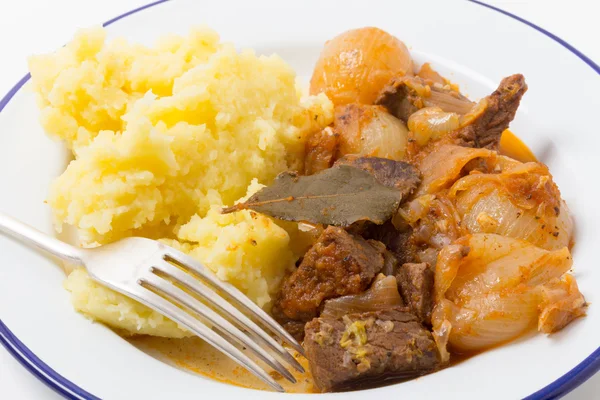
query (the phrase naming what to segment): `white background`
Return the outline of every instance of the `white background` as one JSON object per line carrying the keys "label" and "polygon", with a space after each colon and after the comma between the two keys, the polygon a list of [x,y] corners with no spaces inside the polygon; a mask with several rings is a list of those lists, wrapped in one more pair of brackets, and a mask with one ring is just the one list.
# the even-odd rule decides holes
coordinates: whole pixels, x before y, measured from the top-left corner
{"label": "white background", "polygon": [[[9,91],[16,82],[25,75],[27,69],[26,58],[30,54],[54,50],[67,42],[77,28],[97,24],[147,3],[152,0],[22,0],[16,1],[0,0],[0,39],[2,54],[0,58],[0,96]],[[515,14],[544,28],[565,40],[596,62],[600,64],[600,25],[598,21],[600,9],[598,0],[486,0],[491,4]],[[59,399],[59,396],[47,388],[24,369],[0,346],[0,399]],[[600,373],[564,398],[568,400],[600,399]],[[498,384],[502,384],[502,377],[498,377]]]}

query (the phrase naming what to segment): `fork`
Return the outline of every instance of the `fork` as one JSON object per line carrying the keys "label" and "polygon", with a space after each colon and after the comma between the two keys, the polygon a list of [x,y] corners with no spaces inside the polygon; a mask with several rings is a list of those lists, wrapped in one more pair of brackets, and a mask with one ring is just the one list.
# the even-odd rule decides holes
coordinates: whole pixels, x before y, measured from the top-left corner
{"label": "fork", "polygon": [[[85,268],[92,279],[147,306],[174,321],[216,348],[261,379],[276,391],[284,392],[282,386],[267,372],[238,347],[245,349],[293,383],[296,379],[279,361],[283,361],[303,373],[303,367],[282,345],[241,311],[245,312],[298,352],[304,354],[303,349],[289,333],[270,316],[232,285],[220,280],[204,265],[188,255],[157,241],[139,237],[132,237],[91,249],[78,248],[58,240],[5,214],[0,211],[0,231],[28,245],[33,245],[65,261]],[[224,294],[238,306],[239,310],[218,294],[215,289]],[[212,307],[204,304],[201,299]]]}

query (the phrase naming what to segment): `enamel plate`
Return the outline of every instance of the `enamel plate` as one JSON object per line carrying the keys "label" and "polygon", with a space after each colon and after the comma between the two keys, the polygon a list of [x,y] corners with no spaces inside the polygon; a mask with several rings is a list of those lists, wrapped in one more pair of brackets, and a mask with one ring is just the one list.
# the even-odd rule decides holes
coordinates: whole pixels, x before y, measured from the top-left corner
{"label": "enamel plate", "polygon": [[[440,372],[401,384],[357,392],[322,395],[328,398],[360,399],[369,398],[441,398],[449,395],[467,399],[553,398],[572,389],[600,369],[600,302],[596,296],[600,286],[597,229],[600,224],[597,202],[600,192],[596,173],[600,137],[597,125],[597,95],[600,91],[600,67],[569,45],[546,31],[512,15],[475,2],[439,2],[343,1],[302,1],[254,0],[250,1],[172,2],[159,1],[106,22],[109,37],[123,36],[132,41],[150,44],[159,36],[170,32],[184,34],[192,25],[207,24],[239,48],[251,47],[261,54],[279,53],[307,81],[324,41],[348,29],[366,26],[381,27],[406,42],[416,62],[431,61],[435,69],[460,85],[464,93],[477,100],[494,90],[501,78],[517,72],[525,74],[529,88],[511,128],[547,163],[576,219],[576,244],[574,250],[574,272],[581,290],[591,304],[588,314],[553,336],[533,335],[484,353]],[[93,323],[73,310],[67,291],[62,288],[64,273],[48,258],[0,236],[0,342],[33,373],[68,399],[139,399],[168,398],[271,399],[278,395],[223,384],[178,370],[143,353],[100,324]],[[61,145],[48,139],[37,121],[38,110],[26,76],[0,101],[0,181],[2,185],[0,209],[47,232],[52,232],[49,209],[44,203],[51,180],[65,169],[68,155]],[[294,398],[315,398],[309,395],[294,395]]]}

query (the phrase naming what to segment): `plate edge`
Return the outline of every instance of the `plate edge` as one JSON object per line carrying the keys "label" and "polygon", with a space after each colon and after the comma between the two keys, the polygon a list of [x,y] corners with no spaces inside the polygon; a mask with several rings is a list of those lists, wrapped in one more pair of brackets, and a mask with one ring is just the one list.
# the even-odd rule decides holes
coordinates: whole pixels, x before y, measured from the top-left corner
{"label": "plate edge", "polygon": [[[590,378],[600,370],[600,346],[594,352],[561,377],[535,392],[527,396],[522,400],[545,400],[558,399],[570,392]],[[600,66],[576,48],[564,40],[543,28],[527,20],[509,12],[478,0],[467,0],[470,2],[500,13],[506,16],[516,20],[534,29],[553,40],[578,57],[600,75]]]}
{"label": "plate edge", "polygon": [[[35,355],[24,343],[20,341],[0,319],[0,344],[26,369],[49,388],[69,400],[100,400],[100,399],[69,380],[57,372]],[[103,23],[102,26],[106,27],[126,17],[144,10],[169,1],[171,0],[157,0],[121,14]],[[30,72],[23,76],[0,101],[0,113],[14,96],[25,84],[31,77]]]}
{"label": "plate edge", "polygon": [[[68,399],[81,400],[97,400],[98,398],[73,383],[55,371],[36,356],[16,337],[0,319],[0,341],[10,354],[14,357],[28,370],[51,389]],[[568,372],[548,385],[528,396],[523,400],[543,400],[560,398],[580,385],[600,370],[600,346],[589,356]],[[496,7],[477,0],[468,0],[469,2],[482,6],[516,20],[538,31],[558,43],[579,58],[600,75],[600,66],[584,54],[564,40],[539,26],[516,15]],[[157,0],[127,12],[111,19],[102,24],[104,28],[128,16],[171,0]],[[0,101],[0,113],[12,98],[31,77],[29,73],[22,78],[15,85]]]}

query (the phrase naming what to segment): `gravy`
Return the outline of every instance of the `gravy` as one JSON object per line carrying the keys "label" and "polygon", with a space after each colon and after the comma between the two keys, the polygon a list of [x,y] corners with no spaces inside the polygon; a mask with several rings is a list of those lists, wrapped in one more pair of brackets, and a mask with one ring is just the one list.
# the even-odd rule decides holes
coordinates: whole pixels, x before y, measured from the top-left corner
{"label": "gravy", "polygon": [[[126,339],[134,346],[157,359],[178,368],[216,380],[220,382],[257,390],[271,390],[268,385],[207,343],[196,337],[180,339],[174,339],[146,336],[134,336]],[[313,393],[317,392],[313,385],[308,366],[308,361],[303,357],[292,351],[293,355],[307,371],[303,374],[288,367],[298,382],[294,384],[275,372],[271,374],[288,393]]]}

